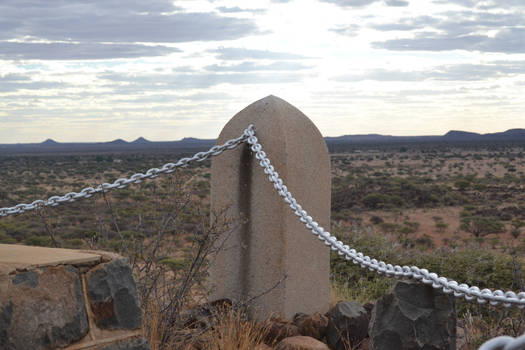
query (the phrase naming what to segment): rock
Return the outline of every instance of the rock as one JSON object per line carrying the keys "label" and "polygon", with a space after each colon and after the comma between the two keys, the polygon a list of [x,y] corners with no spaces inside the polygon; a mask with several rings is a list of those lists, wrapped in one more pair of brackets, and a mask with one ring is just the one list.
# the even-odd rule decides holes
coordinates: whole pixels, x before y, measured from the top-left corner
{"label": "rock", "polygon": [[275,350],[330,350],[330,348],[325,344],[314,338],[306,336],[295,336],[289,337],[284,339],[277,344]]}
{"label": "rock", "polygon": [[265,343],[269,344],[273,344],[282,340],[283,339],[288,337],[299,336],[300,334],[298,327],[292,323],[288,321],[281,318],[272,318],[265,322],[264,328],[268,330],[265,337]]}
{"label": "rock", "polygon": [[466,350],[467,348],[467,340],[465,332],[465,329],[462,327],[458,326],[456,329],[456,349],[459,350]]}
{"label": "rock", "polygon": [[131,339],[115,342],[117,343],[112,344],[101,349],[102,350],[149,350],[151,349],[149,343],[146,339],[142,338],[137,338],[139,339]]}
{"label": "rock", "polygon": [[135,282],[132,275],[132,271],[130,266],[126,260],[121,258],[98,266],[87,272],[86,276],[88,297],[89,301],[97,326],[103,329],[136,329],[141,327],[141,310],[138,301]]}
{"label": "rock", "polygon": [[310,315],[303,313],[299,312],[301,313],[296,313],[293,318],[293,322],[296,326],[300,327],[300,324],[306,319],[310,316]]}
{"label": "rock", "polygon": [[317,312],[312,315],[301,314],[297,314],[294,318],[294,323],[299,329],[300,335],[312,337],[318,340],[322,340],[324,338],[328,324],[328,317]]}
{"label": "rock", "polygon": [[192,329],[201,328],[201,329],[209,327],[211,324],[211,320],[212,316],[222,313],[232,308],[233,305],[231,300],[227,299],[220,299],[209,303],[205,303],[184,311],[180,313],[178,323],[178,328],[190,328]]}
{"label": "rock", "polygon": [[370,345],[373,350],[400,349],[415,350],[419,349],[432,350],[456,350],[456,314],[454,297],[424,284],[410,281],[398,281],[394,287],[392,293],[386,295],[377,302],[372,314],[372,319],[370,323]]}
{"label": "rock", "polygon": [[339,301],[329,313],[329,320],[326,332],[327,343],[332,349],[339,350],[345,350],[351,347],[358,346],[367,335],[369,319],[367,312],[358,302]]}
{"label": "rock", "polygon": [[371,317],[371,313],[374,307],[374,304],[369,302],[370,303],[365,303],[363,306],[364,309],[366,310],[369,317],[370,319]]}
{"label": "rock", "polygon": [[0,348],[13,350],[20,349],[53,349],[66,346],[80,339],[86,335],[89,329],[79,274],[75,267],[63,266],[50,267],[31,270],[10,275],[11,281],[7,289],[7,293],[0,294]]}

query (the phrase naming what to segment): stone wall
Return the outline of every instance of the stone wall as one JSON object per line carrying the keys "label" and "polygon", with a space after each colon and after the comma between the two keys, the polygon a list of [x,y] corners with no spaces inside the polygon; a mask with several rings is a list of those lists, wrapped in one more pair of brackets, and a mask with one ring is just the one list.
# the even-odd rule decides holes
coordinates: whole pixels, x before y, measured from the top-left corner
{"label": "stone wall", "polygon": [[131,268],[126,260],[115,254],[93,251],[82,251],[12,245],[0,245],[0,349],[12,350],[31,349],[60,349],[75,350],[79,349],[100,350],[146,350],[150,348],[146,340],[141,337],[141,311],[137,296]]}

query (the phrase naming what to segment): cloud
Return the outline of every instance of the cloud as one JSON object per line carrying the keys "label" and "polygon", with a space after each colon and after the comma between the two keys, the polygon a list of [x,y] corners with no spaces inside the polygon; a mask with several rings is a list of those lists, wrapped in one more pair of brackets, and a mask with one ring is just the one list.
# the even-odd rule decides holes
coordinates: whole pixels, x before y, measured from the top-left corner
{"label": "cloud", "polygon": [[385,4],[388,6],[399,7],[405,7],[409,5],[409,3],[408,1],[400,0],[385,0]]}
{"label": "cloud", "polygon": [[39,91],[47,89],[64,88],[70,86],[70,84],[61,82],[51,81],[37,80],[33,80],[30,75],[25,75],[17,73],[10,73],[0,76],[0,93],[15,92],[21,90],[37,90]]}
{"label": "cloud", "polygon": [[349,25],[344,26],[340,26],[333,28],[332,28],[328,30],[344,36],[351,37],[357,36],[360,28],[360,26],[355,24],[351,24]]}
{"label": "cloud", "polygon": [[[431,16],[422,16],[411,18],[405,17],[393,22],[368,24],[371,28],[381,31],[400,31],[413,32],[412,37],[400,38],[372,42],[372,47],[376,48],[399,51],[439,51],[460,50],[486,52],[519,53],[525,53],[525,12],[521,10],[508,11],[506,7],[501,8],[452,11],[441,12]],[[460,2],[466,6],[471,2],[464,1]]]}
{"label": "cloud", "polygon": [[293,60],[306,59],[310,58],[301,55],[289,53],[263,50],[240,48],[235,48],[232,47],[228,48],[221,48],[209,51],[209,52],[216,53],[218,58],[224,60],[234,60],[257,59],[266,59]]}
{"label": "cloud", "polygon": [[497,8],[521,7],[525,7],[525,3],[521,0],[491,0],[487,1],[471,0],[434,0],[434,3],[441,4],[450,4],[457,5],[468,8],[490,9]]}
{"label": "cloud", "polygon": [[[128,46],[118,45],[96,47],[106,54],[94,55],[98,58],[131,57],[163,55],[174,51],[162,46],[153,47],[150,53],[136,43],[174,43],[200,41],[232,40],[258,33],[258,29],[252,20],[221,15],[216,13],[192,13],[183,11],[168,0],[141,1],[137,0],[118,0],[98,1],[80,0],[58,1],[27,1],[5,0],[0,3],[0,38],[4,45],[8,42],[31,42],[61,44],[56,46],[56,50],[63,50],[63,56],[70,56],[74,59],[87,54],[85,45],[106,44],[128,44]],[[43,59],[52,59],[48,49],[42,49]],[[25,51],[27,46],[19,45],[20,56],[30,55]],[[16,46],[12,44],[9,56],[17,56]],[[73,47],[74,43],[81,46]],[[37,54],[31,54],[35,59]],[[57,52],[56,56],[62,55]]]}
{"label": "cloud", "polygon": [[362,7],[367,6],[373,3],[379,1],[377,0],[319,0],[322,2],[330,3],[343,7]]}
{"label": "cloud", "polygon": [[104,59],[125,58],[148,57],[165,55],[176,52],[181,52],[178,49],[164,46],[156,45],[123,44],[77,43],[39,43],[17,42],[0,42],[0,59],[23,60],[35,59],[46,60],[83,60]]}
{"label": "cloud", "polygon": [[217,10],[222,13],[241,13],[245,12],[256,13],[262,13],[266,12],[266,9],[258,8],[253,9],[247,8],[241,8],[237,6],[231,7],[219,6],[221,7],[217,7]]}
{"label": "cloud", "polygon": [[319,0],[322,2],[331,3],[343,7],[363,7],[373,4],[371,3],[381,2],[388,6],[401,7],[408,6],[410,2],[403,0]]}
{"label": "cloud", "polygon": [[495,61],[485,64],[453,64],[436,66],[426,70],[412,71],[407,71],[380,69],[374,69],[362,74],[348,75],[342,75],[335,78],[336,81],[362,81],[366,80],[383,81],[401,81],[410,82],[430,80],[439,81],[480,81],[493,78],[507,77],[512,76],[525,75],[525,62],[517,61]]}
{"label": "cloud", "polygon": [[0,82],[26,81],[30,81],[31,80],[30,77],[20,74],[13,73],[9,73],[2,76],[0,76]]}
{"label": "cloud", "polygon": [[3,81],[0,85],[0,92],[6,93],[7,92],[15,92],[21,90],[34,90],[55,89],[59,88],[62,89],[71,85],[60,82],[40,81]]}
{"label": "cloud", "polygon": [[429,16],[418,16],[420,17],[400,18],[398,22],[382,23],[373,23],[368,26],[374,29],[381,31],[412,31],[417,29],[421,29],[435,25],[436,25],[440,22],[440,18]]}
{"label": "cloud", "polygon": [[478,35],[474,34],[464,35],[442,35],[434,33],[425,32],[416,34],[414,38],[402,39],[393,39],[380,42],[372,42],[372,47],[390,50],[401,51],[440,51],[459,50],[489,52],[514,53],[525,53],[525,29],[521,28],[509,28],[500,30],[493,38],[487,35]]}
{"label": "cloud", "polygon": [[134,74],[110,72],[98,75],[99,79],[111,81],[105,86],[122,93],[164,90],[204,89],[221,84],[243,85],[248,84],[271,84],[299,82],[304,78],[304,74],[296,73],[270,72],[263,73],[236,72],[220,74],[214,73],[174,74]]}
{"label": "cloud", "polygon": [[311,67],[297,63],[293,62],[276,62],[269,64],[259,64],[252,62],[244,62],[239,64],[229,65],[217,65],[217,64],[206,66],[205,69],[210,71],[219,72],[241,72],[264,71],[290,71],[303,70]]}

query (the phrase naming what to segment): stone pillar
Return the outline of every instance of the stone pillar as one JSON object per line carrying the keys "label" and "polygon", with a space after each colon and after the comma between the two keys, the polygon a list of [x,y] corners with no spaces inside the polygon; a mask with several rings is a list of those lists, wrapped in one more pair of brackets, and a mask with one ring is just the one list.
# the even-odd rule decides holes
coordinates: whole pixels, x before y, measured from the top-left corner
{"label": "stone pillar", "polygon": [[[219,244],[223,246],[211,265],[210,272],[214,299],[227,298],[237,301],[246,301],[254,298],[250,309],[251,315],[261,319],[275,313],[290,319],[298,312],[310,313],[327,311],[329,306],[329,249],[307,230],[275,190],[248,145],[244,144],[233,150],[225,152],[212,159],[211,194],[212,213],[225,213],[232,221],[235,227],[232,233],[222,235]],[[290,191],[306,211],[322,226],[328,230],[330,223],[330,158],[324,139],[314,124],[299,110],[285,101],[274,96],[269,96],[253,103],[235,115],[226,125],[220,133],[218,144],[239,136],[249,124],[254,124],[257,137],[268,157]]]}

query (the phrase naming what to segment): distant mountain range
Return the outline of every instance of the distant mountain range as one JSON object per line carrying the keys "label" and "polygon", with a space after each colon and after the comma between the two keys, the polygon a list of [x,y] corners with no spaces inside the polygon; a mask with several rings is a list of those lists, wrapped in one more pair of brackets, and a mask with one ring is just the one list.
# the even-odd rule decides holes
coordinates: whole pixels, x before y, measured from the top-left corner
{"label": "distant mountain range", "polygon": [[336,137],[325,137],[325,141],[330,145],[332,143],[338,144],[343,143],[378,143],[401,142],[449,142],[476,141],[525,141],[525,129],[511,129],[504,132],[482,134],[463,131],[452,130],[441,136],[394,136],[374,134],[358,135],[347,135]]}
{"label": "distant mountain range", "polygon": [[[118,139],[108,142],[86,143],[62,143],[49,139],[41,143],[11,144],[0,144],[0,153],[6,154],[13,153],[24,153],[73,152],[130,151],[164,149],[204,149],[209,148],[215,145],[216,140],[210,139],[184,138],[178,141],[166,141],[160,142],[154,141],[150,141],[142,137],[130,142],[120,139]],[[511,129],[504,132],[482,134],[463,131],[452,130],[441,136],[395,136],[375,134],[355,135],[346,135],[335,137],[326,137],[324,138],[328,146],[336,145],[349,144],[383,143],[406,142],[460,142],[483,141],[525,141],[525,129]]]}

